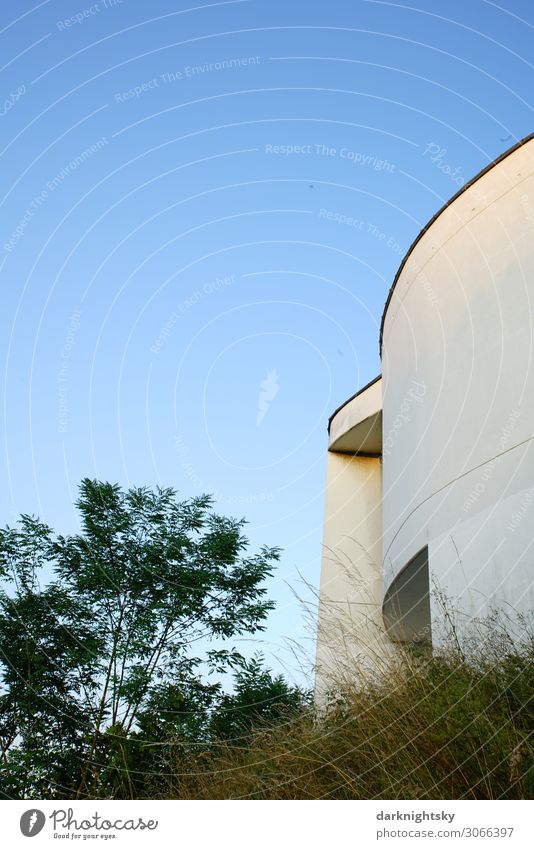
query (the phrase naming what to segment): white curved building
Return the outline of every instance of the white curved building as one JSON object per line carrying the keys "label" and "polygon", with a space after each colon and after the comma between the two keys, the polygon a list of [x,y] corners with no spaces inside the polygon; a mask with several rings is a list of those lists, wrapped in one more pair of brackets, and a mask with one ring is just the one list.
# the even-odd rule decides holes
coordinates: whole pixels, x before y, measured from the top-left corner
{"label": "white curved building", "polygon": [[380,332],[382,375],[339,408],[330,418],[324,538],[317,651],[317,687],[325,687],[329,673],[358,657],[365,666],[387,648],[388,640],[439,642],[442,622],[438,594],[445,596],[460,636],[468,632],[470,624],[496,611],[531,616],[534,606],[534,138],[529,136],[485,169],[443,207],[418,236],[401,265],[387,299]]}

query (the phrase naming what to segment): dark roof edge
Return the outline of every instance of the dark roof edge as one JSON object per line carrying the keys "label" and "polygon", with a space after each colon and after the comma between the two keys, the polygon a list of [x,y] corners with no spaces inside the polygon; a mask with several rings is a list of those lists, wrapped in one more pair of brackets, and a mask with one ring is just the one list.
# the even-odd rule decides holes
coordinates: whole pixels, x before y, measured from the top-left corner
{"label": "dark roof edge", "polygon": [[399,278],[407,261],[418,243],[427,231],[434,223],[440,215],[462,195],[468,189],[494,167],[525,144],[534,139],[534,131],[505,151],[481,170],[454,194],[433,216],[419,233],[411,245],[403,259],[398,269],[387,297],[382,316],[380,328],[379,345],[380,356],[382,356],[382,345],[384,324],[387,311],[394,291]]}
{"label": "dark roof edge", "polygon": [[328,433],[330,433],[331,426],[332,422],[335,417],[344,407],[361,394],[363,393],[375,383],[383,376],[379,374],[345,401],[333,412],[329,418],[328,423]]}

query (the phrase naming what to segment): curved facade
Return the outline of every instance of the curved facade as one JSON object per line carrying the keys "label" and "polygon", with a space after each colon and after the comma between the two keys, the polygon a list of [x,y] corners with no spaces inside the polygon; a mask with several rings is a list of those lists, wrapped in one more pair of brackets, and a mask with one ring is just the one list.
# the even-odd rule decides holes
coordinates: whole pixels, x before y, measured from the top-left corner
{"label": "curved facade", "polygon": [[329,424],[329,448],[327,458],[327,471],[316,667],[316,679],[319,690],[328,690],[331,684],[347,676],[353,678],[356,668],[365,672],[372,667],[377,654],[383,652],[382,597],[381,567],[382,502],[381,448],[382,444],[382,380],[378,378],[361,390],[332,415]]}
{"label": "curved facade", "polygon": [[[487,168],[447,204],[421,233],[401,265],[385,307],[381,332],[382,378],[346,404],[331,418],[329,454],[343,450],[346,457],[372,453],[381,473],[379,502],[372,505],[371,515],[380,515],[380,559],[375,576],[380,585],[384,631],[395,640],[422,639],[437,642],[440,637],[440,608],[436,595],[443,595],[461,633],[475,620],[497,610],[528,615],[534,608],[534,335],[532,318],[534,302],[534,139],[530,137]],[[376,414],[373,426],[358,400],[374,387],[381,386],[380,439]],[[327,487],[327,515],[340,510],[344,496],[336,494],[334,478]],[[366,507],[362,502],[356,507],[362,523]],[[365,451],[365,443],[374,435],[373,452]]]}

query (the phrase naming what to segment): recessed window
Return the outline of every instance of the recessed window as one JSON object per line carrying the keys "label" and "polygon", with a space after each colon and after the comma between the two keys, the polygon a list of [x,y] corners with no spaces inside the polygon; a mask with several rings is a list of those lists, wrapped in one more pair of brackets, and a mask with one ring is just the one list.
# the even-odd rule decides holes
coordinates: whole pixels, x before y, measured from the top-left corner
{"label": "recessed window", "polygon": [[409,642],[420,644],[431,644],[431,622],[429,588],[428,546],[425,546],[406,564],[391,584],[384,599],[382,612],[385,625],[389,635],[395,641],[404,643]]}

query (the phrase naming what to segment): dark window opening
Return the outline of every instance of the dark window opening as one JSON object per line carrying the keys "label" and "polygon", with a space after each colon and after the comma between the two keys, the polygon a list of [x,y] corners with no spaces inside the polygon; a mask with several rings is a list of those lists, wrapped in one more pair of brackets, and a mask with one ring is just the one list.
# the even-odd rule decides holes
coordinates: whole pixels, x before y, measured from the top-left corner
{"label": "dark window opening", "polygon": [[393,581],[385,595],[382,612],[385,626],[390,637],[397,642],[431,645],[431,621],[429,587],[428,546],[424,546],[406,565]]}

